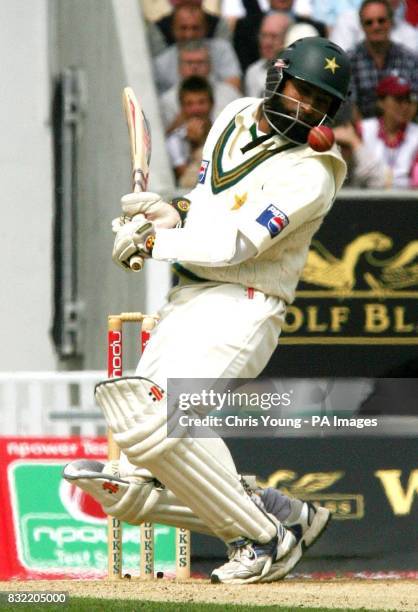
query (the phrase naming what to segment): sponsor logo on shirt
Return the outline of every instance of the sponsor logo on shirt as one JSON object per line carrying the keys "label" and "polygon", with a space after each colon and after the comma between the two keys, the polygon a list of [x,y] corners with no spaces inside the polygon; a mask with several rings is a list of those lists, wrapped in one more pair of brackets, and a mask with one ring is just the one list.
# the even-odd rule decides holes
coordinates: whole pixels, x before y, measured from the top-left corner
{"label": "sponsor logo on shirt", "polygon": [[274,205],[269,205],[261,214],[256,220],[260,224],[265,227],[266,227],[270,234],[271,238],[273,238],[279,234],[289,223],[289,220],[286,214]]}
{"label": "sponsor logo on shirt", "polygon": [[198,181],[200,184],[204,184],[209,164],[209,160],[202,160],[201,165],[199,170]]}

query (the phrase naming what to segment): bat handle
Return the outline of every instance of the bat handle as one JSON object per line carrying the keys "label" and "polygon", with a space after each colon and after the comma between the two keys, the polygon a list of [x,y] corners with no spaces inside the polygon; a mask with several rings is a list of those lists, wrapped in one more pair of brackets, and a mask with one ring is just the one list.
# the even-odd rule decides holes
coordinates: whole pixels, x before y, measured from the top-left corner
{"label": "bat handle", "polygon": [[138,255],[133,255],[129,260],[129,265],[131,270],[135,272],[140,271],[141,271],[143,267],[144,261],[142,257]]}
{"label": "bat handle", "polygon": [[[148,176],[145,176],[141,169],[137,169],[133,171],[133,192],[137,193],[139,192],[146,191],[147,187],[147,182]],[[141,271],[144,264],[144,260],[141,256],[137,255],[132,255],[129,261],[130,269],[135,272]]]}

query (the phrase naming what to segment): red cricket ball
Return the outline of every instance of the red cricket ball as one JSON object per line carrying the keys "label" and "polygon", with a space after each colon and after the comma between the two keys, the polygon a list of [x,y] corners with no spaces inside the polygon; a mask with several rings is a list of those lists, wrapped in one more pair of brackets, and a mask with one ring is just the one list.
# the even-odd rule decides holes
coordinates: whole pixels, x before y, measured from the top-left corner
{"label": "red cricket ball", "polygon": [[308,137],[308,143],[310,147],[314,150],[319,152],[323,152],[329,150],[333,146],[335,139],[333,131],[330,127],[326,126],[314,126],[310,131]]}

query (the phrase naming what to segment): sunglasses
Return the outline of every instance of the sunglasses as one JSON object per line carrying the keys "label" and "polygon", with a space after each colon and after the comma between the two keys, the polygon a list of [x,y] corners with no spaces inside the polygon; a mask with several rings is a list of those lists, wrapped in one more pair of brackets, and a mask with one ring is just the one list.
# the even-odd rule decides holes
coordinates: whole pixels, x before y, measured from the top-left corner
{"label": "sunglasses", "polygon": [[389,21],[388,17],[377,17],[379,18],[371,19],[367,19],[363,20],[363,25],[368,27],[372,25],[374,23],[378,23],[376,24],[382,25],[388,22]]}

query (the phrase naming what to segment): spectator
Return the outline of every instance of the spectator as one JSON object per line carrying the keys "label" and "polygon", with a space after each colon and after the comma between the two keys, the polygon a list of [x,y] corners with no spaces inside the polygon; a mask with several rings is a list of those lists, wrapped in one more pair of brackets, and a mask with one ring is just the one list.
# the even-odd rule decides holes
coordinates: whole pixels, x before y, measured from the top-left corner
{"label": "spectator", "polygon": [[[249,15],[237,21],[234,33],[233,43],[243,70],[244,71],[254,62],[259,59],[258,39],[258,34],[263,16],[264,15]],[[268,12],[280,11],[286,13],[293,19],[295,23],[309,23],[317,29],[319,35],[327,37],[327,30],[324,24],[306,17],[298,16],[293,9],[294,0],[269,0],[270,8]]]}
{"label": "spectator", "polygon": [[335,135],[338,143],[343,146],[354,185],[370,187],[403,188],[418,187],[418,125],[412,123],[411,119],[415,112],[415,103],[411,97],[411,87],[409,83],[402,79],[395,76],[388,76],[379,82],[377,89],[379,116],[366,119],[359,122],[356,132],[353,126],[341,126],[334,129]]}
{"label": "spectator", "polygon": [[259,46],[261,58],[249,66],[245,75],[244,90],[246,95],[253,97],[263,97],[264,93],[268,66],[272,60],[284,46],[284,40],[286,32],[292,22],[288,14],[284,13],[274,13],[264,17],[262,21],[259,36]]}
{"label": "spectator", "polygon": [[155,22],[148,25],[148,32],[152,54],[156,55],[175,42],[173,34],[173,30],[174,8],[180,6],[188,6],[201,8],[205,17],[207,29],[207,38],[211,38],[216,37],[223,38],[229,41],[231,37],[229,28],[227,22],[216,15],[206,10],[202,7],[202,0],[169,0],[172,7],[172,11]]}
{"label": "spectator", "polygon": [[[207,79],[210,83],[212,87],[214,100],[214,104],[211,118],[214,119],[226,105],[237,98],[241,95],[237,89],[225,82],[218,81],[213,77],[211,69],[210,54],[207,42],[203,41],[191,41],[180,46],[179,49],[179,69],[180,82],[191,76],[199,76]],[[180,110],[179,101],[179,84],[176,84],[161,96],[161,109],[163,122],[167,132],[170,132],[181,124],[183,120]]]}
{"label": "spectator", "polygon": [[148,22],[154,22],[166,15],[170,13],[171,9],[169,0],[140,0],[142,11],[145,18]]}
{"label": "spectator", "polygon": [[[140,0],[141,7],[146,20],[150,22],[155,22],[168,15],[173,11],[173,4],[172,0]],[[214,14],[220,14],[219,5],[222,0],[203,0],[202,7],[203,5],[204,10]]]}
{"label": "spectator", "polygon": [[[330,39],[347,51],[352,48],[364,39],[364,33],[358,11],[353,9],[341,13],[331,31]],[[393,12],[393,22],[390,34],[390,39],[395,42],[404,45],[413,51],[418,53],[418,30],[404,20],[402,0],[390,0],[390,4]]]}
{"label": "spectator", "polygon": [[237,20],[250,15],[262,15],[269,10],[269,0],[221,0],[221,14],[228,23],[231,31],[234,31]]}
{"label": "spectator", "polygon": [[[155,66],[157,86],[162,93],[174,85],[178,80],[178,45],[191,40],[201,40],[207,37],[207,28],[205,15],[200,7],[180,6],[175,8],[173,19],[173,36],[176,43],[169,47],[155,58]],[[241,86],[241,73],[238,60],[232,46],[228,41],[217,38],[208,39],[213,71],[216,79],[227,82],[239,90]]]}
{"label": "spectator", "polygon": [[351,85],[352,99],[356,106],[355,114],[366,118],[376,115],[376,86],[384,77],[392,74],[403,78],[411,83],[411,90],[415,95],[418,91],[418,55],[410,51],[402,45],[390,41],[390,33],[392,21],[392,8],[387,0],[364,0],[359,11],[361,21],[365,34],[365,40],[361,42],[349,53],[352,69],[352,80]]}
{"label": "spectator", "polygon": [[300,14],[296,9],[299,0],[270,0],[271,11],[283,11],[288,13],[290,17],[294,20],[295,24],[309,24],[315,28],[319,36],[327,37],[328,31],[325,23],[319,20],[315,16],[311,18],[305,15]]}
{"label": "spectator", "polygon": [[[270,5],[269,0],[221,0],[221,14],[231,25],[232,31],[237,20],[251,14],[267,13],[270,9]],[[336,4],[338,0],[313,0],[294,0],[293,7],[294,13],[303,17],[314,17],[319,20],[323,18],[316,16],[316,11],[312,9],[312,5],[318,5],[318,7],[322,4],[329,5],[327,3]],[[357,1],[358,5],[360,0],[339,0],[342,5],[351,5],[351,2]]]}
{"label": "spectator", "polygon": [[312,0],[294,0],[293,9],[295,13],[301,16],[311,17],[315,14],[312,11]]}
{"label": "spectator", "polygon": [[182,116],[184,120],[180,126],[170,134],[167,140],[167,147],[178,185],[184,188],[193,188],[196,183],[201,162],[203,145],[209,132],[211,125],[210,115],[213,107],[213,95],[211,86],[206,79],[196,76],[192,76],[182,81],[179,92],[179,99]]}
{"label": "spectator", "polygon": [[330,31],[335,24],[338,17],[345,11],[353,10],[357,12],[362,0],[296,0],[296,11],[301,15],[314,18],[324,23]]}
{"label": "spectator", "polygon": [[361,188],[382,189],[389,186],[389,178],[386,172],[374,150],[369,148],[363,141],[359,132],[351,121],[334,127],[334,132],[336,141],[340,147],[342,155],[347,164],[348,173],[344,186]]}

